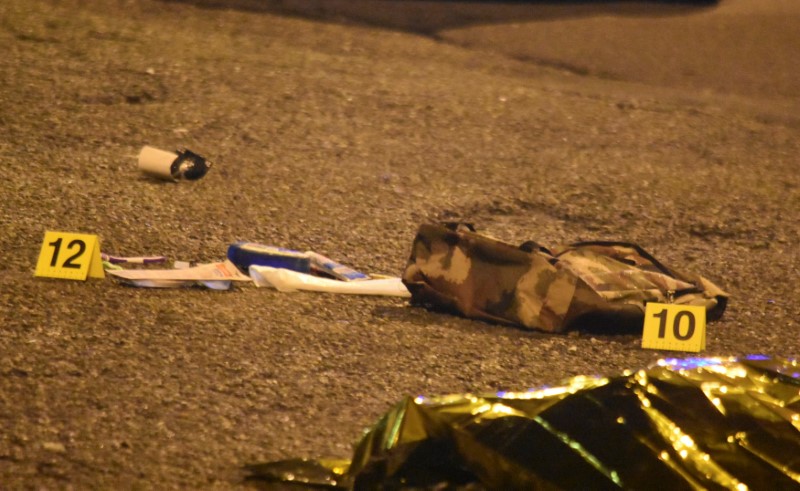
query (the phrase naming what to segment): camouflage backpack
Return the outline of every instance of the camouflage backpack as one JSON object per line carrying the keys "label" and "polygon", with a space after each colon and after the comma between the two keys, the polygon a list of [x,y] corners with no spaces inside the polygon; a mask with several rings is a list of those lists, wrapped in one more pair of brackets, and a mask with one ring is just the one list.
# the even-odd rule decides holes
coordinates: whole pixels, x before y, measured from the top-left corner
{"label": "camouflage backpack", "polygon": [[402,280],[411,293],[413,304],[455,311],[467,317],[555,332],[576,328],[602,328],[611,331],[641,327],[646,302],[657,302],[705,306],[709,320],[718,319],[724,311],[728,295],[713,283],[699,275],[679,272],[665,266],[637,245],[623,242],[579,242],[551,251],[533,242],[527,242],[518,247],[475,232],[471,225],[450,223],[441,225],[426,224],[419,227]]}

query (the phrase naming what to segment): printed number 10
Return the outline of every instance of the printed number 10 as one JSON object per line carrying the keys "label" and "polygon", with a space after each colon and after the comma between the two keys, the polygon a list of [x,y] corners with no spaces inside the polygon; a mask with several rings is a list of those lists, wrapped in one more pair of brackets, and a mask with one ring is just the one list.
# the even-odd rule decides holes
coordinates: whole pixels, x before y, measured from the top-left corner
{"label": "printed number 10", "polygon": [[[694,334],[696,322],[695,316],[692,312],[683,310],[677,313],[674,318],[672,328],[674,338],[678,340],[685,341],[691,339]],[[658,338],[662,339],[665,338],[666,334],[668,312],[666,309],[652,315],[660,320],[659,327]],[[688,326],[686,334],[681,334],[681,322],[684,316],[686,317],[688,322]]]}
{"label": "printed number 10", "polygon": [[[66,268],[79,269],[81,265],[74,263],[86,250],[86,244],[83,240],[75,239],[70,241],[66,248],[71,251],[75,247],[77,247],[77,251],[69,257],[63,262],[62,267]],[[57,267],[57,260],[62,242],[63,238],[58,238],[58,239],[47,244],[54,248],[54,252],[50,264],[51,267]]]}

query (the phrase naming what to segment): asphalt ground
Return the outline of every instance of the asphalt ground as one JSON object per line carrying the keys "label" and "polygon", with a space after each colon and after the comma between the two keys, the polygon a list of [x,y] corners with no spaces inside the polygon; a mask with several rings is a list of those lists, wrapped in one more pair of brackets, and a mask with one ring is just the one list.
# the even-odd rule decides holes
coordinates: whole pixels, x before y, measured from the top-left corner
{"label": "asphalt ground", "polygon": [[[361,432],[404,396],[528,389],[577,375],[612,374],[682,353],[641,349],[640,335],[578,332],[554,335],[484,323],[410,306],[405,299],[278,292],[244,285],[226,293],[199,288],[153,290],[120,286],[109,278],[84,282],[33,277],[46,229],[98,235],[103,252],[125,255],[163,254],[174,260],[200,262],[222,260],[230,242],[247,240],[325,254],[369,273],[402,274],[418,224],[446,220],[469,220],[488,233],[513,243],[533,239],[546,245],[596,239],[634,241],[669,265],[703,274],[732,294],[725,316],[708,326],[706,356],[758,354],[793,357],[798,355],[798,160],[798,9],[794,2],[735,0],[700,5],[657,2],[598,3],[364,2],[163,2],[152,0],[7,0],[0,4],[0,310],[0,489],[233,489],[242,487],[242,465],[292,457],[348,457]],[[141,146],[191,149],[214,162],[210,173],[199,181],[170,183],[141,175],[135,164]]]}

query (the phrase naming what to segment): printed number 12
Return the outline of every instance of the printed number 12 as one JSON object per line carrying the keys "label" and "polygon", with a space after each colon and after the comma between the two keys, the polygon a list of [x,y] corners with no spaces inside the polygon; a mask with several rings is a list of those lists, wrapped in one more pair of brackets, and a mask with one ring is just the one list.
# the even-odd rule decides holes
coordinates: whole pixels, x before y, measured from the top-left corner
{"label": "printed number 12", "polygon": [[[76,252],[65,260],[62,267],[66,268],[79,269],[80,265],[73,262],[80,257],[86,250],[86,245],[84,241],[79,239],[73,239],[67,246],[67,250],[72,250],[74,246],[77,246],[77,252]],[[63,238],[59,238],[54,241],[47,244],[54,248],[54,252],[50,264],[51,267],[57,267],[57,260],[62,242]]]}

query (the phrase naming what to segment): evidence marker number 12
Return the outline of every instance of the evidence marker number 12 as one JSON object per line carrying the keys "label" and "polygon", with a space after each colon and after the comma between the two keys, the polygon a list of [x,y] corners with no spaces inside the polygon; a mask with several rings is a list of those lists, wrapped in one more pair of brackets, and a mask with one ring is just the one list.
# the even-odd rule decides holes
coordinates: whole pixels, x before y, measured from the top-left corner
{"label": "evidence marker number 12", "polygon": [[99,239],[96,235],[51,231],[46,231],[37,263],[35,272],[35,276],[77,280],[85,280],[89,277],[101,278],[105,277],[101,261]]}
{"label": "evidence marker number 12", "polygon": [[695,352],[704,351],[706,343],[706,307],[685,305],[654,303],[650,302],[646,305],[642,343],[642,348]]}

